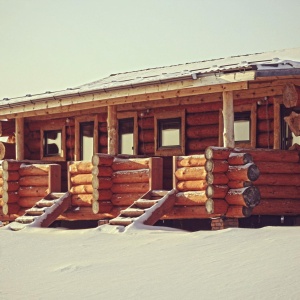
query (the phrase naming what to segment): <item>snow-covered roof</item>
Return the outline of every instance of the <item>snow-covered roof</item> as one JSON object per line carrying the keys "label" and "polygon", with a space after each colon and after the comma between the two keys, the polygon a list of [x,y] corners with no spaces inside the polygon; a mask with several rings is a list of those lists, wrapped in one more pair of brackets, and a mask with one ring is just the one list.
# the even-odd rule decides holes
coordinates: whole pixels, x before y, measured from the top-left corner
{"label": "snow-covered roof", "polygon": [[76,87],[54,92],[47,92],[33,95],[29,94],[25,96],[13,98],[5,98],[0,101],[0,107],[9,107],[10,103],[16,105],[37,100],[76,95],[81,95],[87,93],[108,91],[113,90],[144,85],[164,83],[164,82],[203,77],[210,74],[234,72],[248,70],[257,70],[257,76],[270,76],[271,72],[280,71],[282,75],[289,75],[300,74],[300,48],[294,48],[267,52],[250,54],[210,60],[147,69],[117,74],[113,74],[105,78]]}

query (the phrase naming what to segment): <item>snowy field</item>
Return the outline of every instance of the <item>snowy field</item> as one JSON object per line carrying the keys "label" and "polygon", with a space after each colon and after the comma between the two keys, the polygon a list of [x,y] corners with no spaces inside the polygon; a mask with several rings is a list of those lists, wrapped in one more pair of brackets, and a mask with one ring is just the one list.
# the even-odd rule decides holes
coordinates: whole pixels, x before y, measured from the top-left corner
{"label": "snowy field", "polygon": [[150,299],[300,299],[300,227],[267,227],[260,229],[230,229],[219,231],[200,231],[192,233],[165,228],[151,227],[147,229],[133,228],[121,233],[106,225],[95,229],[71,230],[59,228],[53,229],[27,228],[18,232],[8,231],[5,227],[0,229],[0,265],[1,269],[0,286],[0,299]]}

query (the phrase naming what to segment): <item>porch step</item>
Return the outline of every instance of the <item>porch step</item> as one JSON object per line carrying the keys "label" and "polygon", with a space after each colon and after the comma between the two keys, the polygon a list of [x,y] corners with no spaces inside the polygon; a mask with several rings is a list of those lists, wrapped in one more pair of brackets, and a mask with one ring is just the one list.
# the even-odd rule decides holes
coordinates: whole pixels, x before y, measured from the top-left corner
{"label": "porch step", "polygon": [[42,208],[38,207],[34,207],[26,210],[25,209],[26,215],[33,216],[38,216],[42,215],[45,211],[44,207]]}
{"label": "porch step", "polygon": [[38,201],[35,206],[36,206],[41,208],[50,207],[55,203],[55,200],[48,200],[42,199]]}
{"label": "porch step", "polygon": [[129,218],[119,217],[117,217],[109,221],[109,224],[112,225],[117,225],[126,226],[130,225],[133,221],[133,219]]}
{"label": "porch step", "polygon": [[151,207],[157,203],[159,201],[157,200],[141,199],[139,199],[134,202],[134,203],[136,207],[143,209],[143,208],[146,209]]}
{"label": "porch step", "polygon": [[143,209],[137,208],[129,208],[131,207],[128,208],[120,211],[120,215],[124,217],[138,217],[142,215],[145,211]]}
{"label": "porch step", "polygon": [[36,218],[35,216],[29,216],[25,215],[20,217],[19,217],[15,219],[15,223],[16,222],[24,224],[29,224],[33,222]]}

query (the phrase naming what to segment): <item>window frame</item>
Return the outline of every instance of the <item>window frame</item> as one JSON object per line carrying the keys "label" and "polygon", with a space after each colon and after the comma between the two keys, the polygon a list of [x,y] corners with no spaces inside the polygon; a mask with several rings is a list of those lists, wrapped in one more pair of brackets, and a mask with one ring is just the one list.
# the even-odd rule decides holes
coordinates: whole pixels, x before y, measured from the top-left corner
{"label": "window frame", "polygon": [[[45,125],[41,127],[40,132],[41,137],[40,150],[40,154],[41,160],[48,161],[65,161],[66,159],[66,130],[65,125],[58,125],[53,124],[49,125]],[[44,152],[44,146],[45,132],[50,131],[54,131],[52,130],[57,130],[61,131],[61,153],[60,155],[56,155],[46,156]]]}
{"label": "window frame", "polygon": [[85,116],[77,117],[75,119],[75,142],[74,157],[75,161],[81,161],[81,142],[80,129],[80,125],[81,123],[94,122],[93,143],[93,154],[97,153],[99,148],[98,147],[99,142],[98,140],[99,136],[98,127],[98,115],[87,115],[89,116]]}
{"label": "window frame", "polygon": [[[154,115],[154,131],[155,137],[154,141],[155,145],[155,155],[165,156],[169,156],[184,155],[185,153],[185,110],[181,110],[183,111],[175,111],[165,112]],[[180,135],[179,139],[180,141],[180,145],[176,146],[166,146],[160,147],[160,136],[161,136],[159,123],[161,120],[176,119],[178,118],[181,120],[180,131]]]}

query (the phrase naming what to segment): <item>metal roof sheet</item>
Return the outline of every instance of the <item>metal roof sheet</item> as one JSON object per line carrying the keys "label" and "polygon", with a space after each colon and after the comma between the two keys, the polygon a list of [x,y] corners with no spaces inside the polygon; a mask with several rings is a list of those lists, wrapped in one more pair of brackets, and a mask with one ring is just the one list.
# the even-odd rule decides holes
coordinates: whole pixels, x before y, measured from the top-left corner
{"label": "metal roof sheet", "polygon": [[209,74],[253,69],[261,71],[278,69],[291,69],[300,68],[300,48],[294,48],[267,52],[250,54],[210,60],[175,65],[141,70],[111,75],[105,78],[73,88],[54,92],[47,92],[40,94],[30,95],[14,98],[0,100],[0,107],[5,107],[23,105],[27,103],[32,103],[37,100],[41,101],[45,99],[75,95],[97,91],[105,91],[124,88],[150,84],[155,84],[163,82],[180,80],[187,78],[193,78],[205,76]]}

